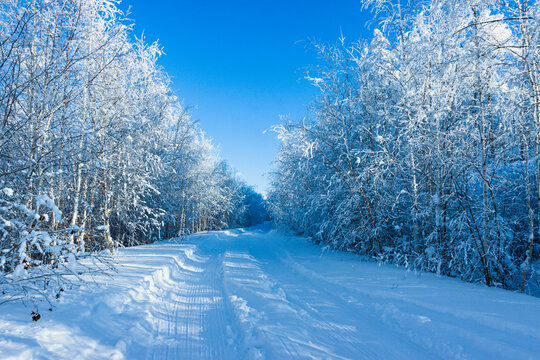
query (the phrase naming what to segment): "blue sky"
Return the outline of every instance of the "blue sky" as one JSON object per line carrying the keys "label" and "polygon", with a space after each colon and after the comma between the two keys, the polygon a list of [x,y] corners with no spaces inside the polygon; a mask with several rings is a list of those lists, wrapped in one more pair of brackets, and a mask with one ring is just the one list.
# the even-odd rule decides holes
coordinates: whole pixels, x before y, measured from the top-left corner
{"label": "blue sky", "polygon": [[121,6],[124,10],[131,5],[131,18],[135,20],[135,33],[138,37],[143,31],[148,42],[159,40],[166,54],[160,61],[173,80],[173,87],[178,96],[184,100],[184,105],[196,107],[192,111],[194,118],[200,122],[202,128],[219,148],[223,158],[244,177],[246,181],[262,192],[268,187],[267,174],[278,151],[278,142],[272,132],[262,133],[269,127],[280,122],[279,115],[285,115],[295,119],[306,114],[306,107],[317,92],[303,77],[305,67],[316,63],[316,55],[308,48],[306,40],[314,39],[325,42],[334,42],[342,32],[351,41],[369,34],[365,22],[370,14],[361,10],[361,0],[324,1],[240,0],[221,1],[195,0],[160,0],[146,1],[124,0]]}

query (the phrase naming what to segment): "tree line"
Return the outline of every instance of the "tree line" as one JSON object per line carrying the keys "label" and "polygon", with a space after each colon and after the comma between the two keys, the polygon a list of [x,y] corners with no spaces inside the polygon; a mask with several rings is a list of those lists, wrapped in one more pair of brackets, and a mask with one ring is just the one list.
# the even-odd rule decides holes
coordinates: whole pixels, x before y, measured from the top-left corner
{"label": "tree line", "polygon": [[0,6],[0,272],[3,283],[10,275],[25,276],[33,268],[41,266],[57,267],[90,252],[139,244],[163,238],[180,236],[199,231],[252,225],[263,220],[265,211],[263,198],[242,181],[228,165],[220,159],[215,149],[171,89],[170,80],[157,61],[163,51],[157,43],[150,44],[133,36],[133,22],[119,8],[116,0],[1,0]]}
{"label": "tree line", "polygon": [[363,4],[373,11],[376,26],[371,39],[349,43],[342,36],[336,44],[313,44],[321,64],[307,73],[307,79],[320,90],[306,118],[273,127],[281,141],[269,199],[273,219],[282,226],[327,244],[385,261],[476,282],[539,294],[540,169],[540,4],[525,0],[432,0],[426,1],[366,0]]}

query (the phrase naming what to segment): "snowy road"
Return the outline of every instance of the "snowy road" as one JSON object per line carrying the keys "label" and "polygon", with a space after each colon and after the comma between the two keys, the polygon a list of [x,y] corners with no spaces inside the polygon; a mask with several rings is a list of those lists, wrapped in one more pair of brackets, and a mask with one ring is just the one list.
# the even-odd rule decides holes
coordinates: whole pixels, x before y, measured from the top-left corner
{"label": "snowy road", "polygon": [[497,289],[492,289],[424,273],[418,274],[394,267],[364,262],[354,255],[325,251],[300,239],[285,236],[264,228],[247,230],[235,230],[199,234],[179,243],[161,243],[122,250],[119,255],[120,273],[112,279],[100,275],[80,291],[68,291],[54,312],[45,312],[39,323],[28,322],[27,308],[13,304],[0,307],[0,358],[73,359],[290,359],[540,359],[540,299]]}

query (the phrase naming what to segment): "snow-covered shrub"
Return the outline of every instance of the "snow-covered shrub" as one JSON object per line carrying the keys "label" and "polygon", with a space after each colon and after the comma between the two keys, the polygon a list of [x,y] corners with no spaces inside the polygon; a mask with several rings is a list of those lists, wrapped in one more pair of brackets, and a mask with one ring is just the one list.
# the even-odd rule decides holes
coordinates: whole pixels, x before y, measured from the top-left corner
{"label": "snow-covered shrub", "polygon": [[80,264],[80,260],[90,255],[84,249],[84,244],[80,242],[77,235],[83,229],[70,227],[66,228],[62,227],[63,221],[61,212],[50,197],[46,195],[33,195],[19,196],[10,188],[0,189],[0,285],[2,289],[3,299],[31,299],[42,297],[49,301],[54,297],[58,297],[61,291],[82,273],[87,272],[89,268]]}

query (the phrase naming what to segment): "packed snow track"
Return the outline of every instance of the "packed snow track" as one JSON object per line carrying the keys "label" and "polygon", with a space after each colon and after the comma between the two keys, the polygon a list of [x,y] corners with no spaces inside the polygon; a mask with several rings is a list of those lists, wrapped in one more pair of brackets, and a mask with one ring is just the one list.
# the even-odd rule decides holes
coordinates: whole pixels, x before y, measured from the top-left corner
{"label": "packed snow track", "polygon": [[304,239],[287,236],[265,227],[251,229],[203,233],[189,237],[118,251],[118,273],[113,278],[100,274],[81,288],[68,290],[52,312],[42,311],[42,319],[35,323],[28,320],[29,308],[19,304],[5,304],[0,307],[0,358],[47,359],[540,359],[540,299],[512,292],[464,283],[460,281],[364,261],[355,255],[335,252],[310,244]]}

